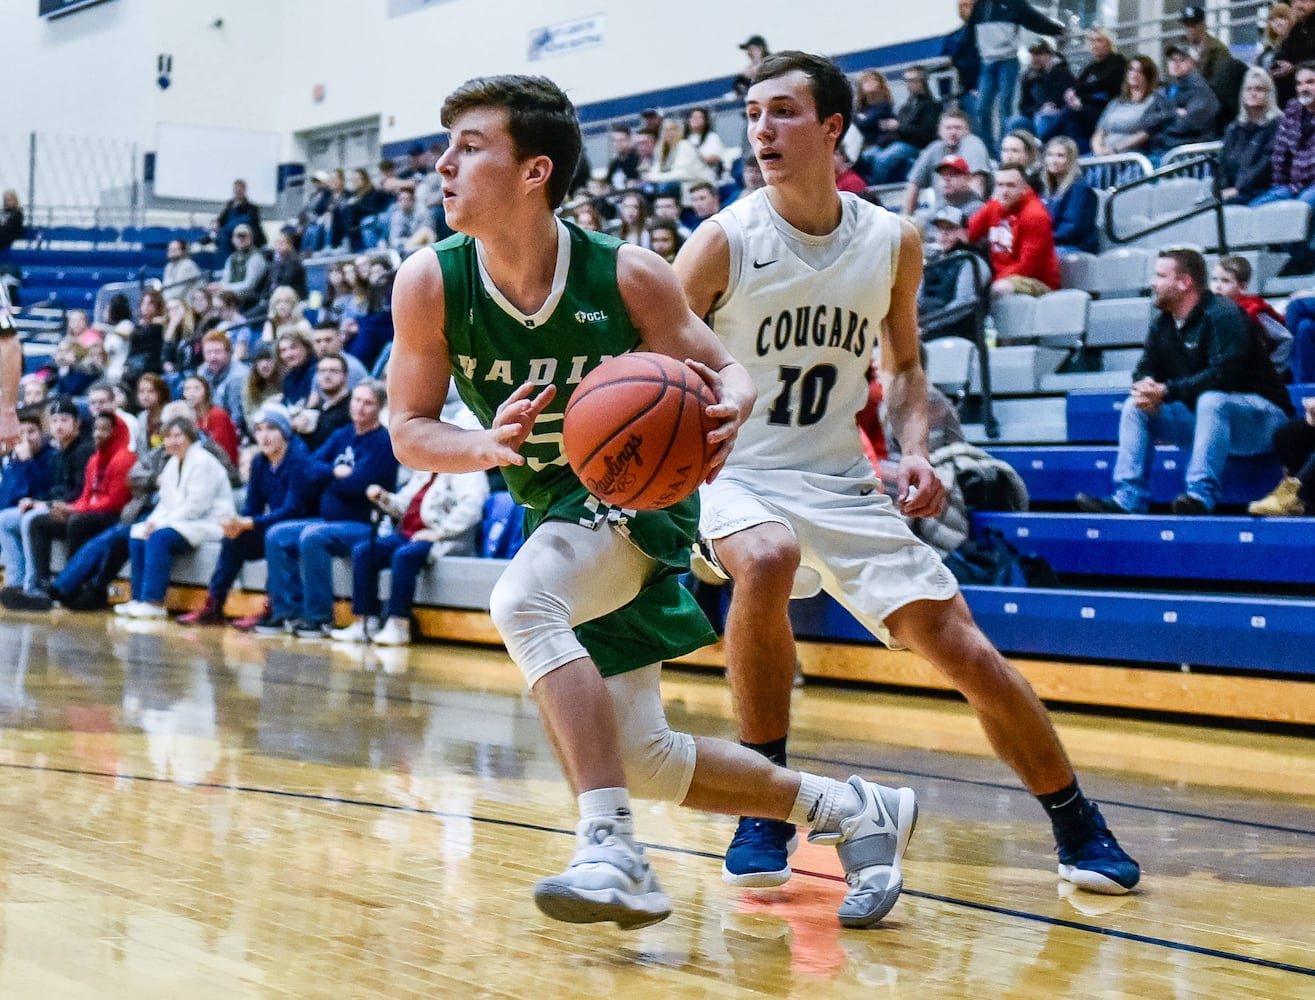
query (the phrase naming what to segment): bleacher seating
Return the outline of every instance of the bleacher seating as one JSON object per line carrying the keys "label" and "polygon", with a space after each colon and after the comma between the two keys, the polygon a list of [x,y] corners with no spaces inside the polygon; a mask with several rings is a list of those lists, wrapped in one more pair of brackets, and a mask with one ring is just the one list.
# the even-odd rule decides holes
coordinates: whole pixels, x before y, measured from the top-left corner
{"label": "bleacher seating", "polygon": [[1027,512],[979,512],[972,517],[975,538],[989,528],[1000,532],[1020,550],[1043,556],[1058,573],[1098,576],[1154,577],[1167,579],[1288,583],[1295,585],[1315,585],[1315,562],[1307,558],[1311,525],[1302,519],[1214,516],[1179,517],[1160,515],[1101,516],[1078,513]]}
{"label": "bleacher seating", "polygon": [[[1070,445],[1059,447],[1042,447],[1027,445],[989,445],[988,452],[1011,465],[1023,479],[1034,502],[1071,502],[1078,492],[1104,496],[1111,491],[1111,480],[1117,453],[1116,446]],[[1220,502],[1225,505],[1244,505],[1267,494],[1281,478],[1281,468],[1272,456],[1231,456],[1226,466]],[[1149,483],[1152,503],[1167,504],[1183,492],[1188,455],[1176,446],[1156,446]]]}
{"label": "bleacher seating", "polygon": [[[165,261],[165,249],[172,239],[181,238],[193,244],[206,236],[204,229],[149,226],[118,229],[110,227],[50,227],[29,230],[25,245],[18,244],[6,254],[6,262],[18,268],[23,281],[20,295],[23,306],[43,305],[60,309],[93,309],[99,288],[109,283],[160,279]],[[218,265],[217,256],[210,251],[193,255],[201,269],[212,269]]]}
{"label": "bleacher seating", "polygon": [[[1233,595],[1036,588],[1031,589],[964,586],[963,593],[979,625],[1003,653],[1139,663],[1220,667],[1266,674],[1315,674],[1315,600]],[[798,637],[871,644],[871,635],[830,597],[824,596],[793,604],[790,616]]]}
{"label": "bleacher seating", "polygon": [[[1076,443],[1117,442],[1120,414],[1127,397],[1127,389],[1117,390],[1074,391],[1066,396],[1067,426],[1067,441]],[[1289,394],[1295,408],[1300,409],[1302,399],[1315,395],[1315,383],[1298,383],[1289,386]]]}

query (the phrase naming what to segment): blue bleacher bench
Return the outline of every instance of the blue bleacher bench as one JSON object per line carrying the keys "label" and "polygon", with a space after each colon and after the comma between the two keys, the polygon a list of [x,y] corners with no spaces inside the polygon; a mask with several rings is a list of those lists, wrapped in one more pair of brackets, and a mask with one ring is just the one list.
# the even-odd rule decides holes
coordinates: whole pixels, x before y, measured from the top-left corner
{"label": "blue bleacher bench", "polygon": [[[1127,391],[1093,390],[1074,390],[1066,396],[1067,435],[1069,442],[1088,443],[1117,441],[1121,409],[1128,396]],[[1297,383],[1289,386],[1289,393],[1297,413],[1301,412],[1301,399],[1315,395],[1315,383]]]}
{"label": "blue bleacher bench", "polygon": [[[987,446],[988,453],[1010,464],[1023,479],[1034,502],[1069,502],[1080,492],[1101,496],[1110,494],[1114,487],[1112,476],[1118,449],[1112,445],[1027,446]],[[1259,456],[1230,456],[1223,475],[1221,503],[1228,505],[1246,504],[1268,494],[1281,479],[1282,469],[1274,457],[1270,454]],[[1172,446],[1156,446],[1149,483],[1152,503],[1168,503],[1184,491],[1188,453]]]}
{"label": "blue bleacher bench", "polygon": [[[966,586],[962,590],[978,624],[1001,652],[1076,659],[1230,668],[1271,675],[1315,675],[1315,600],[1246,596],[1225,596],[1173,593],[1011,588]],[[798,638],[866,643],[877,642],[852,616],[829,597],[792,602],[791,619]]]}
{"label": "blue bleacher bench", "polygon": [[977,512],[972,519],[973,535],[979,538],[987,528],[997,530],[1020,551],[1041,555],[1060,573],[1145,577],[1168,579],[1237,581],[1315,585],[1315,561],[1310,558],[1312,522],[1301,518],[1265,518],[1209,515],[1192,517],[1145,515],[1118,516],[1039,512]]}

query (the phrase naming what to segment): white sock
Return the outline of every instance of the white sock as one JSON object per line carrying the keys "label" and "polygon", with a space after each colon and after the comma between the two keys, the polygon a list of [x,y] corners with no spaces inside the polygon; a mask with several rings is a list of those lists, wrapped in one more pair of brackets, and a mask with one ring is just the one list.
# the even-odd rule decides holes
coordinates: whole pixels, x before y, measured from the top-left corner
{"label": "white sock", "polygon": [[614,821],[617,831],[629,835],[633,835],[633,818],[628,790],[623,787],[611,787],[590,790],[580,794],[577,799],[581,820],[607,819]]}
{"label": "white sock", "polygon": [[838,830],[840,821],[858,812],[863,804],[851,786],[835,780],[801,771],[801,781],[799,791],[787,821],[798,825],[807,826],[816,831],[831,832]]}

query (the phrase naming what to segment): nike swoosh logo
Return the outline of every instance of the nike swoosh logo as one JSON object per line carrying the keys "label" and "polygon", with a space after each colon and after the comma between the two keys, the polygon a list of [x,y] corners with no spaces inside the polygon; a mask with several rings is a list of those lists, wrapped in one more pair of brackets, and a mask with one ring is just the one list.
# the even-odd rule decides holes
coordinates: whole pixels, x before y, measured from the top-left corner
{"label": "nike swoosh logo", "polygon": [[817,816],[820,806],[822,803],[822,798],[820,795],[812,805],[806,817],[806,822],[813,823]]}
{"label": "nike swoosh logo", "polygon": [[760,269],[775,263],[780,259],[774,259],[764,262],[754,261],[752,265],[754,269]]}

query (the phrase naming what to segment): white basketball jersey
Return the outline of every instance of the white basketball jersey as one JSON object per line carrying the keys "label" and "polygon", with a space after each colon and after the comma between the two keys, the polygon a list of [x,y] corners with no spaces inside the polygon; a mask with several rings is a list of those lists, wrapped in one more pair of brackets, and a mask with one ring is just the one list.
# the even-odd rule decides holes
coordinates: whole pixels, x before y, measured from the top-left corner
{"label": "white basketball jersey", "polygon": [[711,221],[721,226],[730,243],[730,284],[710,315],[711,324],[730,352],[752,375],[758,396],[752,415],[742,427],[727,466],[753,469],[784,468],[840,475],[850,470],[863,456],[855,416],[868,401],[867,371],[889,307],[900,247],[901,227],[898,216],[848,193],[841,193],[842,221],[834,231],[818,238],[796,230],[774,210],[764,189],[721,210]]}

